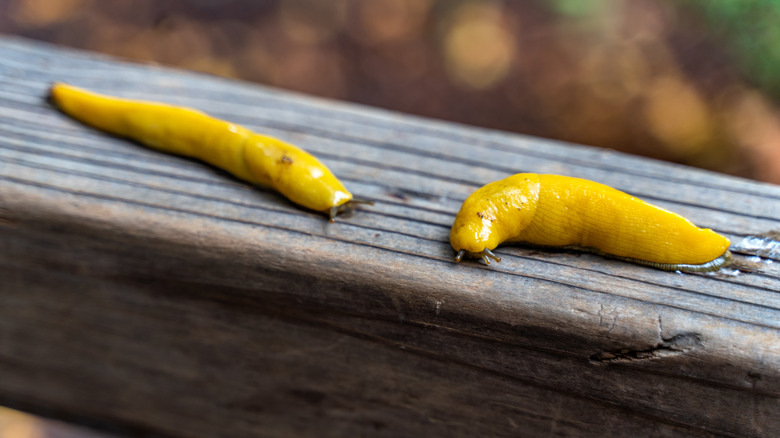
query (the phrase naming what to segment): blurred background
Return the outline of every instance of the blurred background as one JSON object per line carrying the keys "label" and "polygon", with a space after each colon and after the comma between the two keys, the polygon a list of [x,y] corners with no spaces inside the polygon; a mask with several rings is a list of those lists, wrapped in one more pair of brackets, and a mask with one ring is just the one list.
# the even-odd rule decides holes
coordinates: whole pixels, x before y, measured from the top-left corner
{"label": "blurred background", "polygon": [[0,33],[13,34],[144,62],[151,62],[247,80],[312,94],[474,125],[618,150],[780,184],[780,120],[775,102],[780,95],[780,0],[254,0],[0,0]]}
{"label": "blurred background", "polygon": [[[780,0],[247,0],[0,0],[0,34],[21,36],[139,61],[157,63],[451,121],[618,150],[780,184],[780,119],[776,102],[780,96]],[[0,408],[0,438],[93,437],[89,432]]]}
{"label": "blurred background", "polygon": [[113,435],[103,434],[84,427],[75,426],[57,421],[45,419],[10,409],[0,406],[0,438],[116,438]]}

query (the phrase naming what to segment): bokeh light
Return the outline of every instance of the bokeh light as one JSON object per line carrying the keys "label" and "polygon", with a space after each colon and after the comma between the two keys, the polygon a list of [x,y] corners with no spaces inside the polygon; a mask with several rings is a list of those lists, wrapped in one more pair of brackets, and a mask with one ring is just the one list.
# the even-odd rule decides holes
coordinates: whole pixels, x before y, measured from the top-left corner
{"label": "bokeh light", "polygon": [[173,0],[162,2],[151,0],[0,0],[0,31],[135,60],[163,64],[452,121],[624,151],[780,184],[780,143],[776,100],[780,94],[780,81],[776,72],[780,63],[780,0],[737,2],[729,0],[526,0],[511,2],[495,0]]}

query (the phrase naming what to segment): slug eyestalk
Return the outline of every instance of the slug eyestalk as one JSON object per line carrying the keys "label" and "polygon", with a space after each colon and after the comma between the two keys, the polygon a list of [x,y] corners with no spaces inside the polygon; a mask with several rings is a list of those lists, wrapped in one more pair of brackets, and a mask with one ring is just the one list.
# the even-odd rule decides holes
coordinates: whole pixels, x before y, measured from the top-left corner
{"label": "slug eyestalk", "polygon": [[501,262],[501,258],[488,249],[486,248],[479,252],[473,252],[462,249],[456,254],[455,259],[456,262],[460,262],[465,255],[472,258],[482,258],[484,262],[488,265],[491,263],[490,258],[497,262]]}
{"label": "slug eyestalk", "polygon": [[341,205],[332,207],[329,210],[329,222],[334,223],[337,215],[346,211],[351,211],[357,204],[361,204],[374,205],[373,201],[356,198],[354,198]]}

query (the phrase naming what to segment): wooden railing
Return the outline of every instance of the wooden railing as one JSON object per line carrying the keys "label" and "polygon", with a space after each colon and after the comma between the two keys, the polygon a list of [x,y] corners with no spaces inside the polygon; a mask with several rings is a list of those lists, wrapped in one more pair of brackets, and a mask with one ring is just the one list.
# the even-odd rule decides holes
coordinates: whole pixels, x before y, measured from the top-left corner
{"label": "wooden railing", "polygon": [[[502,263],[454,262],[447,234],[462,200],[477,187],[516,172],[554,173],[581,177],[605,183],[672,210],[739,243],[743,237],[780,229],[780,188],[607,151],[428,120],[191,73],[128,63],[17,39],[0,38],[0,404],[74,422],[163,436],[669,436],[673,435],[780,436],[780,265],[760,262],[756,273],[673,274],[588,254],[513,247],[498,248]],[[269,189],[253,188],[201,163],[159,153],[88,128],[55,111],[44,99],[52,81],[63,81],[99,92],[189,106],[297,144],[320,158],[359,196],[376,202],[330,224],[323,216],[300,209]]]}

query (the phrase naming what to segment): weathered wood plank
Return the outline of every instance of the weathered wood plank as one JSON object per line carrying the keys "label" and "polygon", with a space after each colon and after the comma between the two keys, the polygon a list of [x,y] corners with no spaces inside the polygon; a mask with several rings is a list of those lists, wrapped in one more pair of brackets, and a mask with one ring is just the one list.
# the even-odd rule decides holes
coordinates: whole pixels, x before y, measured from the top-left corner
{"label": "weathered wood plank", "polygon": [[[389,435],[624,435],[776,436],[780,429],[780,267],[765,263],[759,273],[734,276],[672,274],[587,255],[513,247],[500,249],[501,264],[453,263],[448,230],[462,199],[481,184],[521,171],[558,173],[598,180],[667,207],[732,238],[780,229],[780,188],[620,154],[416,118],[179,71],[121,63],[87,54],[11,39],[0,39],[0,376],[0,402],[71,419],[89,419],[171,436]],[[107,93],[188,105],[300,145],[320,157],[357,194],[377,203],[331,225],[319,215],[303,211],[268,190],[252,188],[198,162],[164,155],[83,127],[50,108],[42,97],[55,79]]]}

